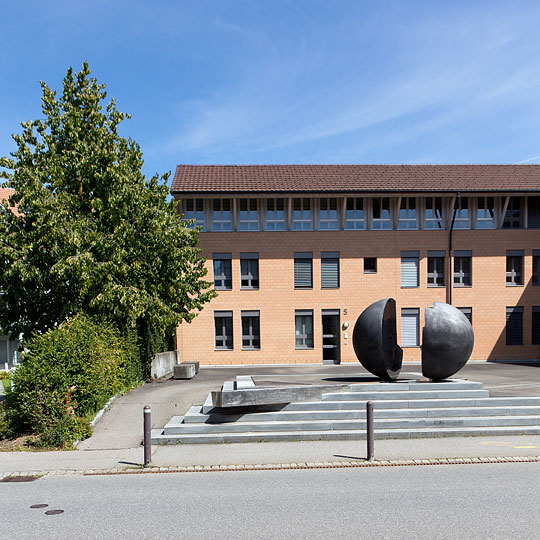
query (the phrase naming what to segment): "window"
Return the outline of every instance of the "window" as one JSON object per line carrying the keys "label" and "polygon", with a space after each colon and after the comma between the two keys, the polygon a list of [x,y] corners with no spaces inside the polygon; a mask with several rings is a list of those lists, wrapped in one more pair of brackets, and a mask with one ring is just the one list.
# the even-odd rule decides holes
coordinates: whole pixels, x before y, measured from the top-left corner
{"label": "window", "polygon": [[220,350],[233,350],[233,326],[232,311],[214,311],[215,331],[215,349]]}
{"label": "window", "polygon": [[390,202],[390,198],[373,198],[372,201],[373,218],[372,219],[372,230],[388,230],[392,228],[391,223]]}
{"label": "window", "polygon": [[462,312],[471,324],[472,326],[472,307],[458,307],[457,309]]}
{"label": "window", "polygon": [[429,287],[443,287],[445,284],[445,251],[428,251],[428,265],[427,282]]}
{"label": "window", "polygon": [[533,250],[532,267],[532,286],[540,286],[540,250]]}
{"label": "window", "polygon": [[346,205],[346,217],[345,228],[351,230],[360,230],[365,229],[366,225],[365,223],[364,202],[363,198],[347,198]]}
{"label": "window", "polygon": [[305,289],[314,287],[313,286],[312,257],[312,252],[298,252],[294,254],[294,289]]}
{"label": "window", "polygon": [[527,227],[529,228],[536,229],[540,228],[540,197],[528,197],[528,220]]}
{"label": "window", "polygon": [[472,283],[471,274],[471,269],[472,251],[456,251],[454,253],[454,287],[470,287]]}
{"label": "window", "polygon": [[470,229],[471,224],[470,223],[469,200],[467,197],[457,197],[455,205],[455,210],[454,229]]}
{"label": "window", "polygon": [[508,250],[506,258],[506,286],[519,286],[523,285],[523,250]]}
{"label": "window", "polygon": [[340,284],[339,259],[339,252],[321,252],[321,288],[326,289],[339,288]]}
{"label": "window", "polygon": [[412,197],[403,197],[400,204],[398,224],[398,229],[418,229],[417,213],[416,198]]}
{"label": "window", "polygon": [[404,288],[419,287],[419,282],[418,267],[419,257],[418,252],[401,251],[401,287]]}
{"label": "window", "polygon": [[242,349],[247,350],[256,350],[260,349],[260,320],[259,311],[241,311],[242,333]]}
{"label": "window", "polygon": [[313,349],[313,310],[297,310],[295,313],[295,349]]}
{"label": "window", "polygon": [[402,347],[419,347],[419,308],[402,308],[401,313],[401,335],[402,333],[401,343]]}
{"label": "window", "polygon": [[212,216],[212,231],[232,231],[232,224],[231,201],[230,199],[213,199],[212,203],[213,207]]}
{"label": "window", "polygon": [[339,221],[338,204],[338,198],[320,198],[319,217],[320,230],[338,230],[340,227]]}
{"label": "window", "polygon": [[188,225],[190,228],[199,227],[204,230],[205,219],[204,212],[204,203],[203,199],[187,199],[182,202],[184,218],[186,220],[194,220],[194,222]]}
{"label": "window", "polygon": [[426,197],[425,202],[424,229],[443,229],[442,197]]}
{"label": "window", "polygon": [[238,230],[243,231],[255,231],[259,229],[258,207],[257,203],[257,199],[239,199],[238,203],[239,205]]}
{"label": "window", "polygon": [[266,230],[273,231],[281,231],[286,230],[286,201],[282,198],[273,198],[271,199],[267,199],[266,204],[267,211],[266,214]]}
{"label": "window", "polygon": [[293,221],[292,226],[293,230],[308,230],[312,229],[312,223],[311,200],[308,198],[293,198]]}
{"label": "window", "polygon": [[522,199],[519,197],[510,197],[506,211],[503,223],[503,228],[522,228],[522,216],[521,205]]}
{"label": "window", "polygon": [[540,306],[532,306],[532,345],[540,345]]}
{"label": "window", "polygon": [[364,273],[377,273],[377,258],[373,257],[367,257],[369,258],[364,258]]}
{"label": "window", "polygon": [[232,270],[231,259],[232,257],[230,253],[213,253],[214,288],[220,290],[232,289]]}
{"label": "window", "polygon": [[519,306],[514,307],[506,307],[506,345],[523,345],[523,307]]}
{"label": "window", "polygon": [[259,289],[259,257],[258,253],[240,253],[241,284],[241,289]]}
{"label": "window", "polygon": [[495,212],[494,197],[478,197],[477,202],[477,210],[476,229],[492,229],[496,228],[495,216]]}

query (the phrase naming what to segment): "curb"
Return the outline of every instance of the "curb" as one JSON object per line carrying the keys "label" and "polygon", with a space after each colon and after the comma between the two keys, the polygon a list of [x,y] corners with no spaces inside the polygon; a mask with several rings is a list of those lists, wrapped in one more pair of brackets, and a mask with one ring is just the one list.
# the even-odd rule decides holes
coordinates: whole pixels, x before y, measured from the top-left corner
{"label": "curb", "polygon": [[466,458],[411,459],[403,460],[343,461],[314,463],[310,462],[263,464],[178,466],[160,467],[150,465],[150,467],[126,468],[117,467],[101,470],[84,470],[73,469],[42,471],[33,470],[27,471],[18,471],[7,473],[0,473],[0,482],[3,478],[19,476],[100,476],[144,474],[221,472],[287,470],[326,469],[359,468],[393,467],[414,466],[499,464],[506,463],[540,463],[540,456],[531,456],[529,457],[488,457]]}

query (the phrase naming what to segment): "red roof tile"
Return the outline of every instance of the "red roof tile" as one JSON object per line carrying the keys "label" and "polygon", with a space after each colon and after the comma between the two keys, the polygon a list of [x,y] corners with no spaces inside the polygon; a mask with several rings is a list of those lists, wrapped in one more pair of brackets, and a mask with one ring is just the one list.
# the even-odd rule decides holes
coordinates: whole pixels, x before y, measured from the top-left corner
{"label": "red roof tile", "polygon": [[231,165],[178,165],[172,183],[172,193],[187,192],[209,193],[216,192],[381,192],[470,192],[493,191],[540,191],[540,165]]}

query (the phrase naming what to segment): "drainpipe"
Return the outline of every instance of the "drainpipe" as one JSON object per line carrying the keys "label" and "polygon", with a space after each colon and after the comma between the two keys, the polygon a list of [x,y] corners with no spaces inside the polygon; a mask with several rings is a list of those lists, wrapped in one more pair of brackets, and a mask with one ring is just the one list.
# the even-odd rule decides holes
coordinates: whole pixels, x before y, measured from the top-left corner
{"label": "drainpipe", "polygon": [[458,202],[460,201],[460,193],[458,191],[455,198],[452,218],[449,233],[449,267],[447,284],[446,297],[448,304],[452,305],[452,287],[453,283],[452,263],[453,233]]}

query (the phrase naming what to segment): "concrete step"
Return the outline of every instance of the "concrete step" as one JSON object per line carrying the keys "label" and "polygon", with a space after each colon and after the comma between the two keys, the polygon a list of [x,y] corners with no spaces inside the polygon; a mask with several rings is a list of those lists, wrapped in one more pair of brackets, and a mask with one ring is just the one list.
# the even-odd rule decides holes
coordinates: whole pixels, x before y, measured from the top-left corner
{"label": "concrete step", "polygon": [[[167,424],[162,432],[167,435],[184,433],[188,434],[213,433],[220,433],[296,431],[321,431],[354,430],[366,429],[366,419],[335,419],[331,420],[260,421],[213,424],[201,424],[189,423]],[[375,430],[447,427],[522,426],[540,425],[540,415],[532,416],[513,416],[436,417],[408,418],[375,418],[374,425]]]}
{"label": "concrete step", "polygon": [[[163,429],[154,429],[152,433],[152,444],[203,444],[284,441],[315,440],[361,440],[366,438],[365,430],[305,431],[277,432],[227,433],[207,434],[189,434],[163,435]],[[540,426],[497,426],[493,427],[444,427],[386,430],[376,430],[375,439],[431,438],[450,437],[478,436],[517,435],[540,435]]]}
{"label": "concrete step", "polygon": [[[365,419],[366,415],[365,408],[349,410],[344,409],[324,410],[260,412],[233,415],[225,414],[215,414],[205,415],[200,413],[201,407],[192,407],[184,417],[174,417],[167,425],[165,429],[172,425],[189,424],[222,424],[234,422],[239,423],[257,421],[261,422],[272,421],[298,421],[352,419]],[[469,407],[437,408],[400,408],[394,409],[374,408],[374,418],[444,417],[481,416],[509,416],[540,415],[540,406],[508,406],[506,407]]]}
{"label": "concrete step", "polygon": [[322,395],[322,401],[364,401],[369,400],[373,401],[382,400],[409,400],[414,393],[414,400],[423,399],[440,399],[471,398],[488,398],[490,393],[486,390],[450,390],[416,391],[412,392],[406,390],[402,391],[381,391],[377,392],[373,391],[360,392],[326,393]]}
{"label": "concrete step", "polygon": [[419,382],[415,381],[383,383],[356,383],[349,386],[350,392],[377,392],[381,391],[388,392],[401,392],[406,391],[410,392],[423,391],[458,390],[481,390],[483,385],[479,382],[460,380],[453,381],[431,382]]}

